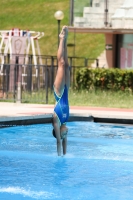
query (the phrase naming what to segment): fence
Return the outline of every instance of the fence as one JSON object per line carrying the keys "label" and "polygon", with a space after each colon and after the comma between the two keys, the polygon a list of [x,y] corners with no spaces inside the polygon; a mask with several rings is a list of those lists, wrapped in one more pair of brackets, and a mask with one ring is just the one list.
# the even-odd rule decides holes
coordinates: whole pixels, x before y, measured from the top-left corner
{"label": "fence", "polygon": [[[55,56],[37,56],[38,62],[39,63],[42,63],[37,65],[33,65],[33,55],[28,55],[28,58],[23,55],[19,56],[13,54],[15,62],[13,63],[9,60],[11,60],[9,53],[8,55],[4,56],[4,64],[1,64],[0,81],[0,101],[21,102],[34,102],[41,103],[49,103],[49,94],[52,93],[54,81],[57,69],[57,57]],[[98,67],[98,60],[96,59],[92,59],[81,57],[68,57],[70,65],[70,83],[71,87],[74,87],[76,83],[75,82],[76,70],[77,70],[83,67],[87,67],[93,62],[96,60],[96,67]],[[23,59],[23,64],[22,62]],[[41,62],[40,61],[41,58]]]}

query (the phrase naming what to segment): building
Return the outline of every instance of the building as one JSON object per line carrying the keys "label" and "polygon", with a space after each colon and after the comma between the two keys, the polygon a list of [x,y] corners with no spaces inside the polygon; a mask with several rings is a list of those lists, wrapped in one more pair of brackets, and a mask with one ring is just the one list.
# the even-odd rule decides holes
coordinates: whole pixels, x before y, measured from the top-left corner
{"label": "building", "polygon": [[82,10],[83,16],[79,15],[78,17],[78,6],[76,6],[76,1],[79,1],[77,0],[73,1],[71,1],[71,5],[73,5],[73,25],[69,27],[69,31],[72,32],[76,31],[76,33],[80,32],[85,33],[101,33],[105,35],[105,43],[106,61],[109,68],[117,67],[121,69],[133,69],[133,0],[87,0],[83,0],[81,1],[88,4],[83,7],[83,12]]}

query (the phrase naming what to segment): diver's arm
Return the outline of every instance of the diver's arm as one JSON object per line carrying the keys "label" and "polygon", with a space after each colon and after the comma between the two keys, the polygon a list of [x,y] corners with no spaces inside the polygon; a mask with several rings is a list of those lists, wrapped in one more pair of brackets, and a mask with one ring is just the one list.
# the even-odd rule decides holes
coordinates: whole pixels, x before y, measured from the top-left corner
{"label": "diver's arm", "polygon": [[60,130],[60,125],[56,116],[54,116],[53,120],[53,124],[56,136],[57,146],[57,152],[58,156],[61,156],[61,143]]}
{"label": "diver's arm", "polygon": [[67,135],[62,141],[63,153],[63,155],[65,155],[67,151]]}
{"label": "diver's arm", "polygon": [[58,156],[61,156],[61,144],[60,131],[60,127],[57,125],[55,128],[56,139],[57,143],[57,152]]}

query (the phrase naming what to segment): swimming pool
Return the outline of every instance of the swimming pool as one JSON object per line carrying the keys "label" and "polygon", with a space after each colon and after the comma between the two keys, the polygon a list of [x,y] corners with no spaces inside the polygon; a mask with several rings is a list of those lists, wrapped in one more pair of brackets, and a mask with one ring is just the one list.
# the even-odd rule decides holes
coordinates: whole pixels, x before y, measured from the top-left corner
{"label": "swimming pool", "polygon": [[0,129],[0,200],[42,200],[46,199],[51,200],[101,200],[128,200],[132,199],[133,183],[133,127],[129,126],[123,126],[90,122],[69,122],[68,125],[69,130],[68,137],[68,154],[64,157],[58,157],[56,151],[56,145],[55,138],[51,135],[52,127],[50,124],[12,127]]}

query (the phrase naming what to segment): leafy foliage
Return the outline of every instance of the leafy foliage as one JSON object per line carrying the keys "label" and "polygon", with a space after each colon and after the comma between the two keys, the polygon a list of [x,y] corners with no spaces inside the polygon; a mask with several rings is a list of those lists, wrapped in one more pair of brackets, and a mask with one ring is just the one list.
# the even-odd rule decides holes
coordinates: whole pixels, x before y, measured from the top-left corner
{"label": "leafy foliage", "polygon": [[109,69],[97,68],[95,69],[85,68],[78,71],[77,70],[76,79],[76,88],[79,89],[86,89],[90,90],[95,89],[107,90],[120,91],[118,90],[125,91],[133,91],[133,70],[122,70],[117,68]]}

